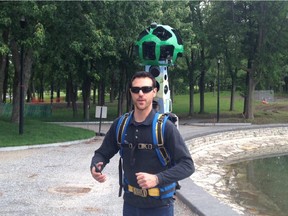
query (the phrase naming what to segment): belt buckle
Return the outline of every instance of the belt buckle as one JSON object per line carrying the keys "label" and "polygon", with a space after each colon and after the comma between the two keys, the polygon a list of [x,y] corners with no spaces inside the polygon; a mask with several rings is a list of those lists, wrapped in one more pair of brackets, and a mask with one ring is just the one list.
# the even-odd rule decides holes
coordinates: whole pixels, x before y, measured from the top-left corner
{"label": "belt buckle", "polygon": [[139,189],[134,187],[133,190],[133,194],[139,196],[143,197],[147,197],[148,193],[146,189]]}
{"label": "belt buckle", "polygon": [[148,150],[146,149],[151,150],[153,149],[153,145],[152,144],[148,144],[140,143],[138,145],[138,149],[145,149]]}

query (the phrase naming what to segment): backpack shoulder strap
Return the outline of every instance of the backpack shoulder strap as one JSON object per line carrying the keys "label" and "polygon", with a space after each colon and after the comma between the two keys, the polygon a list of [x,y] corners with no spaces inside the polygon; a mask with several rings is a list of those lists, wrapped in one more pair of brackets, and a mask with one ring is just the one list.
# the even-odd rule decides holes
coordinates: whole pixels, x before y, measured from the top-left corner
{"label": "backpack shoulder strap", "polygon": [[120,155],[118,168],[119,174],[119,191],[118,195],[120,198],[122,194],[123,184],[123,178],[122,159],[122,153],[123,151],[122,144],[124,144],[125,137],[124,134],[125,134],[131,118],[133,110],[132,112],[126,113],[119,118],[116,129],[116,137],[117,143],[120,149],[119,153]]}
{"label": "backpack shoulder strap", "polygon": [[170,156],[164,145],[164,141],[165,125],[169,115],[156,113],[154,118],[152,128],[153,144],[159,146],[156,149],[157,154],[160,161],[163,166],[167,166],[169,164],[170,160]]}
{"label": "backpack shoulder strap", "polygon": [[125,114],[121,116],[117,124],[116,131],[116,138],[118,145],[120,145],[125,142],[124,141],[125,137],[123,135],[125,134],[129,123],[132,115],[132,112],[128,112],[130,113],[125,113]]}

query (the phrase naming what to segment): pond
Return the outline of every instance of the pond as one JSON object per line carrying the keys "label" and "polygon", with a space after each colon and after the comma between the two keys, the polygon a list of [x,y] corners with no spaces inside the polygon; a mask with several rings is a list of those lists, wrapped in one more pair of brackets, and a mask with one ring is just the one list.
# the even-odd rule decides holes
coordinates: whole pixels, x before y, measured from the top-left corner
{"label": "pond", "polygon": [[283,216],[288,214],[288,171],[287,173],[288,165],[288,155],[280,156],[268,158],[253,160],[230,165],[226,168],[229,170],[229,179],[229,184],[227,184],[234,200],[241,206],[248,210],[251,215],[260,215]]}

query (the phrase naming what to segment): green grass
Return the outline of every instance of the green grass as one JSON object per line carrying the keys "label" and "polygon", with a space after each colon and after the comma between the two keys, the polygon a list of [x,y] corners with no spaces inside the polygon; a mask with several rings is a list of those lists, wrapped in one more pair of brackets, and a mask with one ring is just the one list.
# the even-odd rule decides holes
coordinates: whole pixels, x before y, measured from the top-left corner
{"label": "green grass", "polygon": [[[1,130],[0,137],[0,147],[9,146],[31,145],[38,144],[51,143],[90,138],[94,136],[95,132],[84,129],[60,126],[60,125],[44,122],[63,122],[67,121],[72,122],[79,121],[83,121],[82,103],[77,104],[78,110],[77,115],[73,117],[72,112],[72,108],[67,108],[65,103],[54,103],[52,109],[52,114],[50,117],[34,118],[25,118],[24,125],[24,133],[20,136],[18,130],[19,126],[10,122],[8,118],[0,118],[0,126]],[[275,102],[267,104],[263,104],[259,101],[255,101],[254,119],[250,120],[245,119],[242,114],[243,108],[243,98],[238,95],[236,97],[234,109],[233,111],[229,111],[230,103],[230,92],[220,92],[220,123],[228,123],[226,122],[241,123],[265,124],[274,123],[288,123],[288,103],[287,96],[282,97]],[[217,104],[217,94],[209,93],[205,93],[205,107],[204,114],[199,114],[199,94],[195,94],[194,99],[194,113],[192,116],[188,116],[189,108],[189,95],[176,95],[173,102],[173,112],[179,116],[181,124],[181,119],[197,119],[198,122],[216,122]],[[117,100],[113,103],[108,103],[104,104],[108,107],[108,116],[106,120],[113,120],[117,115]],[[98,121],[100,120],[95,118],[95,105],[91,105],[89,121]]]}
{"label": "green grass", "polygon": [[[67,108],[65,103],[60,104],[54,103],[52,110],[52,116],[45,118],[38,118],[39,120],[52,122],[59,121],[66,121],[70,122],[77,121],[83,121],[82,103],[77,103],[77,113],[75,117],[72,116],[72,107]],[[236,96],[234,111],[229,111],[230,103],[230,92],[220,92],[220,110],[223,115],[229,115],[238,113],[238,114],[242,112],[243,108],[243,98],[239,96]],[[173,103],[173,112],[177,114],[180,118],[181,117],[187,118],[189,111],[189,95],[175,95]],[[213,118],[216,114],[217,110],[217,93],[205,93],[205,113],[198,117],[205,118],[209,117]],[[106,120],[114,120],[117,116],[117,100],[112,103],[108,102],[104,105],[108,107],[108,115]],[[199,106],[199,94],[195,94],[194,99],[194,114],[196,117],[200,109]],[[95,105],[91,104],[89,121],[99,121],[95,117]]]}
{"label": "green grass", "polygon": [[[48,117],[41,117],[32,118],[39,120],[47,122],[83,122],[83,110],[82,103],[78,103],[77,106],[77,111],[76,116],[73,117],[73,112],[72,107],[66,107],[66,103],[64,103],[58,104],[56,103],[52,105],[52,115]],[[117,100],[113,103],[108,102],[104,105],[108,107],[108,115],[106,120],[112,120],[116,118],[117,116]],[[89,110],[89,121],[96,121],[99,120],[95,118],[95,113],[96,105],[91,104],[91,106]]]}
{"label": "green grass", "polygon": [[[189,95],[178,95],[174,98],[173,105],[173,112],[178,113],[180,114],[178,115],[187,115],[189,111],[189,105],[188,107],[189,99]],[[217,94],[215,93],[210,92],[205,94],[205,100],[204,104],[205,110],[203,111],[207,114],[211,114],[212,115],[216,113],[217,111]],[[220,92],[220,104],[219,102],[220,107],[220,111],[223,113],[229,113],[230,103],[230,93],[228,92]],[[236,112],[240,113],[243,109],[243,98],[238,95],[237,94],[234,106],[234,112]],[[199,94],[195,94],[194,97],[194,109],[196,115],[200,110],[200,103]]]}
{"label": "green grass", "polygon": [[[288,123],[288,101],[287,96],[274,96],[277,100],[268,104],[264,104],[260,101],[254,101],[254,119],[245,119],[242,114],[244,105],[244,100],[241,96],[237,95],[235,96],[234,110],[230,111],[230,92],[220,92],[220,108],[219,123],[244,123],[261,124],[284,123]],[[189,95],[180,95],[175,97],[173,104],[173,112],[177,114],[181,118],[186,118],[197,119],[201,122],[210,122],[215,123],[217,116],[217,94],[210,93],[206,93],[205,98],[204,107],[205,105],[204,114],[199,114],[200,109],[199,94],[195,94],[194,99],[194,112],[193,116],[188,116],[189,109],[188,105],[189,101]]]}
{"label": "green grass", "polygon": [[0,120],[1,133],[0,136],[0,147],[6,147],[27,145],[44,144],[51,143],[68,141],[84,139],[90,138],[94,136],[95,132],[79,128],[67,127],[62,126],[55,124],[32,120],[25,120],[24,129],[24,133],[21,135],[19,135],[19,125],[10,122],[6,120]]}

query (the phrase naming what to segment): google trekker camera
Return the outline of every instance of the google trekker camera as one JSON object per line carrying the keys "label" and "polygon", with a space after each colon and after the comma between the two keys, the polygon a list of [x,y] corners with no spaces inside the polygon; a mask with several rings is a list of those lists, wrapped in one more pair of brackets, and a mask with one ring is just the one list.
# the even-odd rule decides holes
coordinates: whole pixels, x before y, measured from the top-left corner
{"label": "google trekker camera", "polygon": [[152,23],[150,26],[140,33],[138,38],[136,42],[136,52],[138,53],[142,65],[145,65],[145,71],[151,73],[155,78],[157,82],[157,88],[158,90],[156,98],[155,98],[158,104],[158,108],[160,113],[168,113],[172,111],[172,104],[170,96],[170,92],[168,80],[168,75],[167,70],[168,66],[174,65],[178,57],[181,57],[183,53],[183,44],[182,40],[178,31],[167,25],[160,25],[156,23]]}

